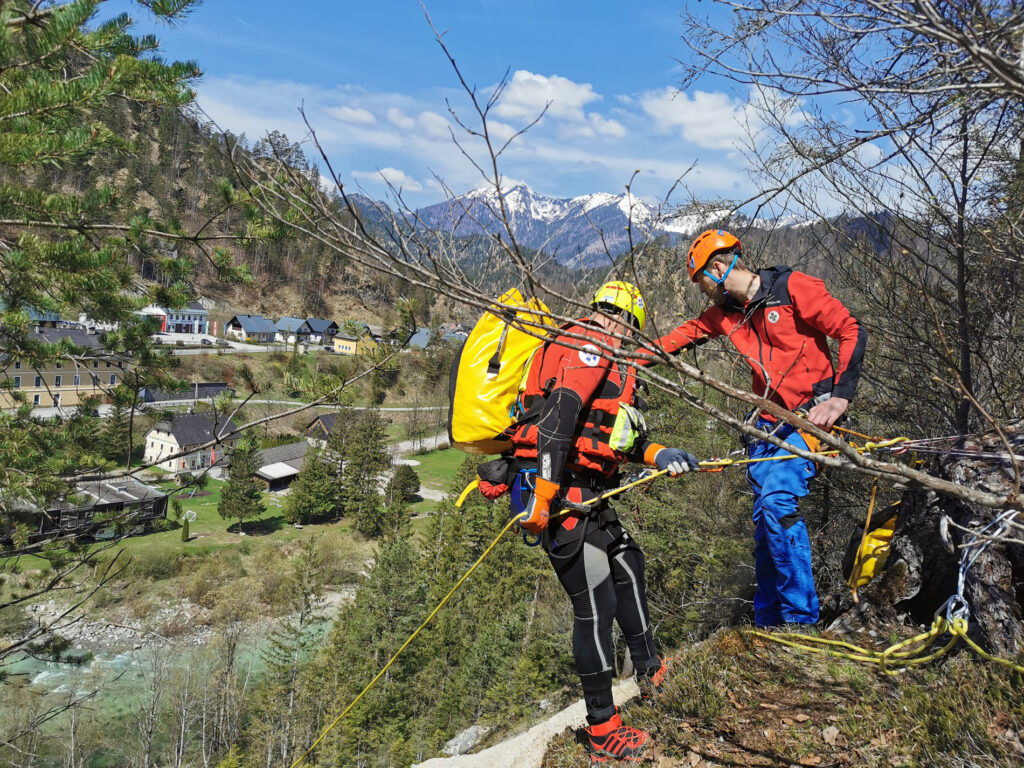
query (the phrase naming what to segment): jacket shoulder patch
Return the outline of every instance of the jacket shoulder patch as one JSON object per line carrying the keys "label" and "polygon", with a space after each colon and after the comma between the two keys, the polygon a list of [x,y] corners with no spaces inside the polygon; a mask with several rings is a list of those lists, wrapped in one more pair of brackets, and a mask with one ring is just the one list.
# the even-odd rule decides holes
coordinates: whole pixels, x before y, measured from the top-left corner
{"label": "jacket shoulder patch", "polygon": [[589,344],[585,344],[578,352],[580,359],[584,364],[590,367],[594,367],[598,365],[601,359],[599,350],[595,345]]}

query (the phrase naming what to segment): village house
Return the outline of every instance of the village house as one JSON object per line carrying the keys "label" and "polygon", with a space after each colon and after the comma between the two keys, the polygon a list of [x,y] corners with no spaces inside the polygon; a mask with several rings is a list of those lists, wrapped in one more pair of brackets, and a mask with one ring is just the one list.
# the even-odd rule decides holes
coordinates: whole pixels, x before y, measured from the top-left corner
{"label": "village house", "polygon": [[277,332],[275,325],[270,319],[257,315],[234,315],[225,326],[225,335],[234,337],[243,342],[254,343],[269,343],[273,341]]}
{"label": "village house", "polygon": [[152,317],[154,322],[154,331],[165,333],[178,333],[209,334],[209,314],[199,301],[194,301],[182,308],[174,308],[162,307],[154,304],[146,306],[135,314],[145,317]]}
{"label": "village house", "polygon": [[[215,424],[206,413],[178,415],[171,421],[159,421],[145,436],[145,461],[175,474],[200,471],[222,463],[226,455],[234,449],[240,437],[232,420]],[[200,448],[213,440],[215,436],[224,439],[220,444]]]}
{"label": "village house", "polygon": [[278,491],[287,488],[297,476],[301,470],[306,454],[311,445],[308,441],[299,441],[257,451],[256,458],[257,470],[255,474],[265,482],[269,491]]}
{"label": "village house", "polygon": [[333,337],[332,348],[334,353],[345,355],[355,355],[358,353],[359,341],[356,337],[343,333],[339,333]]}
{"label": "village house", "polygon": [[95,332],[71,328],[60,328],[37,325],[35,329],[36,338],[47,343],[66,341],[84,350],[81,354],[48,363],[37,368],[17,359],[0,359],[0,372],[10,384],[10,389],[0,390],[0,408],[11,408],[17,405],[13,392],[21,392],[29,404],[41,407],[75,407],[88,397],[96,397],[105,402],[109,401],[109,390],[121,383],[130,366],[130,358],[109,352],[103,345],[101,336]]}
{"label": "village house", "polygon": [[63,497],[44,511],[26,502],[7,504],[9,513],[0,522],[0,543],[10,543],[14,524],[25,525],[30,532],[30,542],[55,536],[98,534],[109,530],[113,535],[129,535],[144,530],[152,520],[166,517],[168,500],[166,495],[132,477],[92,481],[77,485],[65,501]]}
{"label": "village house", "polygon": [[334,336],[339,332],[339,327],[336,322],[318,318],[306,318],[306,324],[309,329],[309,340],[313,343],[320,343],[325,345],[329,345]]}
{"label": "village house", "polygon": [[203,334],[209,334],[209,312],[197,301],[192,301],[183,309],[166,308],[166,325],[165,332]]}
{"label": "village house", "polygon": [[322,448],[326,447],[327,440],[334,427],[337,415],[336,413],[330,413],[317,416],[306,428],[306,434],[309,444]]}
{"label": "village house", "polygon": [[275,325],[276,329],[275,340],[279,342],[288,344],[303,343],[309,340],[310,333],[310,329],[305,319],[285,316],[280,318]]}
{"label": "village house", "polygon": [[368,334],[358,337],[343,332],[339,332],[333,339],[333,352],[343,355],[350,355],[365,354],[377,347],[377,342]]}

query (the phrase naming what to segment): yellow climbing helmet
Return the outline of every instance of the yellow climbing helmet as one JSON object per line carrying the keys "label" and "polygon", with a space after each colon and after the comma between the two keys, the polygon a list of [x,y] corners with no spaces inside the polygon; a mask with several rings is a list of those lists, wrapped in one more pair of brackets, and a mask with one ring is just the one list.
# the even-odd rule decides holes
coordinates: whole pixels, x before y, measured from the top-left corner
{"label": "yellow climbing helmet", "polygon": [[631,314],[637,327],[641,330],[645,328],[646,316],[646,309],[643,297],[639,290],[632,284],[617,280],[604,283],[596,292],[592,301],[592,306],[603,306],[620,310]]}

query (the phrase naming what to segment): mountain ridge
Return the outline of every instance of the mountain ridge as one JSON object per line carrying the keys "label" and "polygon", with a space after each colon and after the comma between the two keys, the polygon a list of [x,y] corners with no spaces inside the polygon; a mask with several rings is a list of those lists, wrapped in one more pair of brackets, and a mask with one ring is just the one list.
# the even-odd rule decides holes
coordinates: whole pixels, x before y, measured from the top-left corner
{"label": "mountain ridge", "polygon": [[[755,219],[723,209],[712,208],[695,212],[665,211],[627,192],[616,194],[600,192],[568,198],[556,198],[537,193],[524,183],[517,183],[502,193],[510,229],[521,245],[553,255],[558,264],[591,267],[614,258],[629,249],[631,236],[634,243],[658,237],[668,237],[672,242],[695,234],[703,228],[728,220],[731,226],[774,228],[786,228],[802,226],[811,222],[792,216],[775,219]],[[492,188],[478,188],[447,200],[415,210],[418,222],[424,227],[445,229],[461,236],[498,233],[505,231],[497,191]]]}

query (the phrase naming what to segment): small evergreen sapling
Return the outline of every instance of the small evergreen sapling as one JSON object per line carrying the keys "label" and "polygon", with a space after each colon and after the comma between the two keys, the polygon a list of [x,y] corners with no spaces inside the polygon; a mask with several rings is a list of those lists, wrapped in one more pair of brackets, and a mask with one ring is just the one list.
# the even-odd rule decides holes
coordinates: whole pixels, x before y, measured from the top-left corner
{"label": "small evergreen sapling", "polygon": [[266,510],[263,500],[263,492],[261,484],[256,475],[256,446],[251,440],[242,440],[232,454],[228,482],[223,489],[218,506],[218,514],[226,520],[237,519],[239,523],[238,528],[242,532],[243,521],[263,515]]}

